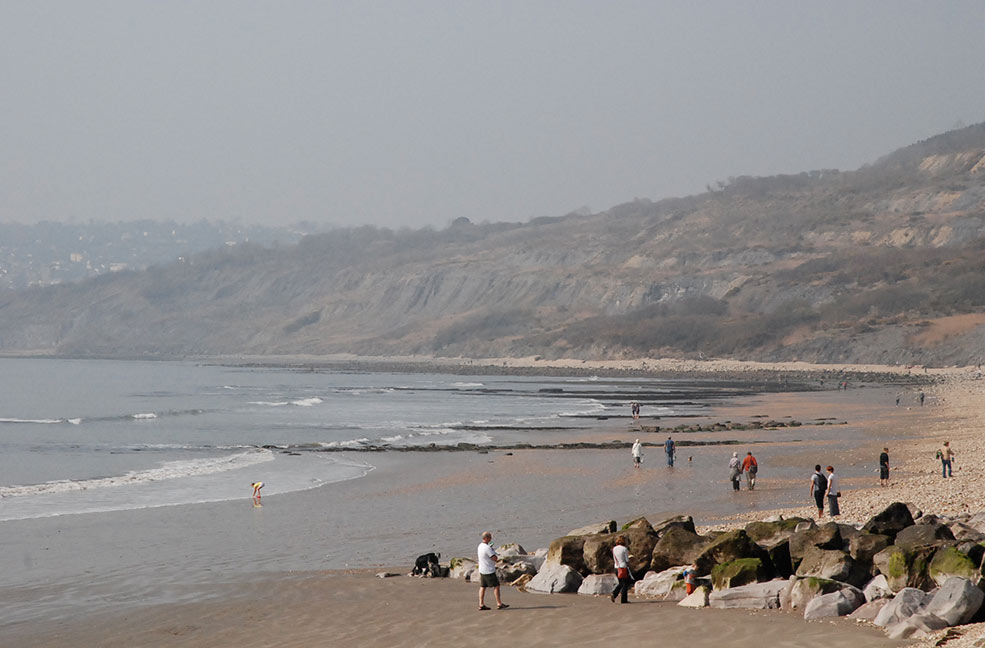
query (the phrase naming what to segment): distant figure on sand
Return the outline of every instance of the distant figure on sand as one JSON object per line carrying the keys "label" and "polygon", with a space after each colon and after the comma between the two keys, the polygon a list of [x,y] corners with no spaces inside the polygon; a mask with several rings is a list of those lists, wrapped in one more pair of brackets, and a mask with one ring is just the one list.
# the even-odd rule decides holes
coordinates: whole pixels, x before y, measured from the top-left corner
{"label": "distant figure on sand", "polygon": [[640,407],[637,402],[633,402],[631,406],[632,415],[634,420],[638,420],[640,416]]}
{"label": "distant figure on sand", "polygon": [[839,498],[841,494],[838,488],[838,481],[834,471],[834,467],[830,465],[827,468],[827,487],[826,492],[828,504],[829,512],[831,516],[835,517],[840,515]]}
{"label": "distant figure on sand", "polygon": [[945,478],[952,476],[952,461],[955,455],[949,444],[949,441],[946,441],[941,449],[937,451],[937,457],[942,461],[942,477]]}
{"label": "distant figure on sand", "polygon": [[921,407],[924,405],[925,398],[925,394],[922,390],[919,394],[919,400]]}
{"label": "distant figure on sand", "polygon": [[901,393],[897,393],[896,396],[895,402],[896,406],[899,406],[901,398]]}
{"label": "distant figure on sand", "polygon": [[251,484],[253,489],[253,493],[252,498],[258,499],[261,497],[260,492],[264,485],[263,481],[259,481]]}
{"label": "distant figure on sand", "polygon": [[880,483],[881,486],[888,486],[889,482],[889,470],[890,472],[889,462],[888,447],[884,447],[882,452],[879,457]]}
{"label": "distant figure on sand", "polygon": [[747,486],[748,490],[753,490],[755,486],[758,469],[758,462],[750,451],[742,462],[742,470],[746,473],[747,479]]}
{"label": "distant figure on sand", "polygon": [[811,478],[810,487],[810,494],[814,499],[818,512],[818,519],[823,518],[824,499],[826,494],[827,486],[827,478],[822,474],[820,465],[815,465],[815,471]]}
{"label": "distant figure on sand", "polygon": [[625,604],[629,602],[627,596],[633,580],[629,567],[629,557],[628,550],[626,546],[627,541],[625,536],[620,535],[616,539],[612,552],[618,583],[615,589],[610,596],[611,601],[615,602],[616,598],[620,596],[620,603]]}
{"label": "distant figure on sand", "polygon": [[642,447],[639,439],[636,439],[632,447],[632,453],[634,464],[634,468],[640,468],[642,461]]}
{"label": "distant figure on sand", "polygon": [[742,465],[737,452],[733,452],[729,464],[729,477],[734,491],[740,491],[740,485],[739,481],[742,473]]}
{"label": "distant figure on sand", "polygon": [[666,457],[667,457],[667,465],[673,467],[676,453],[676,446],[674,442],[670,436],[664,444]]}
{"label": "distant figure on sand", "polygon": [[496,573],[496,563],[501,560],[491,545],[492,533],[487,531],[481,535],[482,540],[477,549],[478,569],[480,574],[479,601],[478,609],[482,611],[491,609],[484,604],[485,592],[487,588],[493,588],[498,610],[510,607],[501,601],[500,583]]}

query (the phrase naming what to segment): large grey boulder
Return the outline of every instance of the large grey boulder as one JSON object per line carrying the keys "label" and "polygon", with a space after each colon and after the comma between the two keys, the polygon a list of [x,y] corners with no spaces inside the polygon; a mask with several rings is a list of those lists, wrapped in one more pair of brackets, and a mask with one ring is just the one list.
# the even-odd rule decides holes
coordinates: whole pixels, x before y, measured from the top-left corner
{"label": "large grey boulder", "polygon": [[889,603],[890,599],[883,598],[870,601],[864,604],[848,615],[849,618],[871,622],[874,620],[883,607]]}
{"label": "large grey boulder", "polygon": [[661,538],[670,528],[678,528],[696,535],[696,530],[693,519],[690,515],[678,515],[658,521],[651,526],[652,530]]}
{"label": "large grey boulder", "polygon": [[888,535],[878,534],[861,533],[851,538],[849,542],[849,554],[857,564],[863,564],[871,567],[873,557],[892,543],[892,539]]}
{"label": "large grey boulder", "polygon": [[971,581],[976,585],[983,579],[981,572],[969,557],[954,547],[947,546],[941,548],[936,551],[928,566],[928,575],[939,587],[954,576]]}
{"label": "large grey boulder", "polygon": [[896,624],[908,618],[922,609],[928,598],[927,594],[921,590],[914,588],[903,588],[896,595],[877,615],[873,622],[876,626],[887,627]]}
{"label": "large grey boulder", "polygon": [[810,577],[811,578],[802,578],[794,576],[788,580],[788,586],[781,592],[780,599],[781,608],[787,610],[800,610],[805,608],[810,601],[820,596],[840,591],[849,586],[844,583],[827,579]]}
{"label": "large grey boulder", "polygon": [[879,574],[867,583],[863,589],[863,593],[868,602],[883,599],[891,599],[894,595],[893,591],[889,586],[887,579],[884,575]]}
{"label": "large grey boulder", "polygon": [[960,542],[973,542],[978,543],[985,542],[985,534],[969,524],[958,521],[950,523],[949,527],[956,540]]}
{"label": "large grey boulder", "polygon": [[584,578],[577,591],[577,594],[599,596],[610,596],[618,584],[618,579],[615,574],[593,574]]}
{"label": "large grey boulder", "polygon": [[579,572],[567,565],[546,562],[542,570],[528,582],[525,587],[527,591],[541,593],[576,593],[582,584],[583,578]]}
{"label": "large grey boulder", "polygon": [[729,589],[712,592],[709,596],[709,606],[716,608],[778,609],[780,608],[779,595],[788,584],[787,580],[778,579],[762,583],[757,583]]}
{"label": "large grey boulder", "polygon": [[744,530],[738,529],[726,533],[716,538],[703,548],[693,561],[698,566],[698,573],[704,575],[710,574],[712,569],[715,565],[722,564],[749,557],[766,557],[765,552],[749,539]]}
{"label": "large grey boulder", "polygon": [[674,525],[663,530],[651,553],[650,569],[659,572],[674,566],[690,564],[705,547],[711,542],[710,538],[698,535],[684,526],[680,525]]}
{"label": "large grey boulder", "polygon": [[822,595],[810,601],[805,607],[804,618],[808,620],[813,619],[844,616],[849,614],[865,603],[864,598],[861,592],[855,588],[847,588],[836,592]]}
{"label": "large grey boulder", "polygon": [[466,558],[457,557],[451,559],[449,575],[451,578],[467,580],[467,578],[477,567],[477,562],[474,560]]}
{"label": "large grey boulder", "polygon": [[908,551],[921,547],[930,546],[939,546],[945,543],[955,541],[954,535],[946,525],[938,523],[926,523],[922,524],[915,524],[905,528],[896,534],[894,545]]}
{"label": "large grey boulder", "polygon": [[948,578],[925,607],[925,611],[945,620],[949,626],[967,624],[981,607],[985,595],[980,588],[967,579],[956,577]]}
{"label": "large grey boulder", "polygon": [[678,602],[678,605],[684,607],[699,608],[708,607],[709,603],[709,589],[705,587],[697,587],[694,592]]}
{"label": "large grey boulder", "polygon": [[904,639],[912,637],[920,637],[925,636],[942,629],[948,627],[947,622],[932,614],[924,612],[919,612],[893,625],[886,628],[887,635],[892,639]]}
{"label": "large grey boulder", "polygon": [[928,573],[929,564],[938,547],[934,545],[922,546],[908,550],[896,545],[891,545],[874,556],[873,562],[877,571],[886,576],[890,588],[894,591],[899,591],[905,587],[913,587],[925,590],[931,589],[934,585]]}
{"label": "large grey boulder", "polygon": [[900,502],[895,502],[869,520],[862,528],[864,532],[887,535],[894,539],[899,531],[914,524],[914,519],[908,506]]}
{"label": "large grey boulder", "polygon": [[981,533],[985,534],[985,511],[982,511],[971,516],[963,522],[967,525],[967,526]]}
{"label": "large grey boulder", "polygon": [[568,566],[582,574],[588,574],[584,561],[584,546],[586,538],[594,536],[564,536],[551,542],[546,559],[545,564],[562,565]]}
{"label": "large grey boulder", "polygon": [[731,562],[719,564],[714,566],[711,573],[712,585],[715,590],[725,589],[768,580],[767,571],[761,559],[757,558],[743,558]]}
{"label": "large grey boulder", "polygon": [[851,580],[854,569],[854,562],[850,556],[838,550],[825,550],[814,547],[808,547],[796,572],[797,577],[814,577],[846,582]]}
{"label": "large grey boulder", "polygon": [[639,596],[656,597],[662,598],[669,594],[679,581],[683,586],[682,575],[686,568],[683,565],[665,570],[661,572],[648,572],[643,579],[636,582],[634,588],[635,594]]}
{"label": "large grey boulder", "polygon": [[586,526],[571,530],[565,536],[581,536],[605,533],[614,533],[617,529],[617,524],[615,520],[605,522],[601,522]]}
{"label": "large grey boulder", "polygon": [[751,522],[743,528],[750,539],[759,544],[771,544],[779,540],[786,540],[796,532],[797,527],[801,522],[810,522],[803,518],[794,517],[772,521],[757,521]]}
{"label": "large grey boulder", "polygon": [[793,568],[797,567],[807,551],[811,548],[817,548],[829,550],[840,550],[842,546],[842,540],[840,530],[836,523],[828,523],[819,526],[809,527],[795,533],[789,537],[789,547]]}
{"label": "large grey boulder", "polygon": [[518,543],[515,542],[502,545],[496,550],[496,553],[500,558],[513,557],[527,554],[526,550]]}
{"label": "large grey boulder", "polygon": [[502,581],[507,583],[511,583],[524,575],[536,575],[539,571],[538,567],[544,560],[534,557],[529,558],[524,554],[523,556],[511,556],[504,558],[501,562],[497,564],[496,570],[498,578]]}

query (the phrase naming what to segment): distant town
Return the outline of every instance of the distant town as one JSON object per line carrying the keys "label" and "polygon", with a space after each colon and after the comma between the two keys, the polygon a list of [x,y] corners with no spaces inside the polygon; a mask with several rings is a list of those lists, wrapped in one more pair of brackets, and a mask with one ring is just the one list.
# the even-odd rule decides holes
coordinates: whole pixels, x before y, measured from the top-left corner
{"label": "distant town", "polygon": [[112,272],[136,270],[177,261],[187,255],[218,247],[239,245],[249,242],[261,245],[292,244],[316,228],[306,224],[287,227],[270,227],[201,220],[193,223],[182,223],[141,220],[128,222],[74,224],[45,221],[35,224],[0,223],[0,289],[20,290],[31,287],[73,282]]}

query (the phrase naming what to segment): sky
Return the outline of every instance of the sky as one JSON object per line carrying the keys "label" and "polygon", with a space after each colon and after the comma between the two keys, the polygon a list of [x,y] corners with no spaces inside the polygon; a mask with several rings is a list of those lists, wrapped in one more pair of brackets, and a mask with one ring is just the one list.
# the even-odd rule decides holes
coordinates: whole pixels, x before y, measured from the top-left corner
{"label": "sky", "polygon": [[0,222],[212,219],[278,226],[303,221],[327,225],[441,228],[463,215],[474,222],[519,221],[582,210],[601,211],[622,202],[694,194],[730,176],[790,173],[824,168],[855,169],[905,145],[959,126],[985,121],[985,1],[621,1],[284,1],[0,0]]}

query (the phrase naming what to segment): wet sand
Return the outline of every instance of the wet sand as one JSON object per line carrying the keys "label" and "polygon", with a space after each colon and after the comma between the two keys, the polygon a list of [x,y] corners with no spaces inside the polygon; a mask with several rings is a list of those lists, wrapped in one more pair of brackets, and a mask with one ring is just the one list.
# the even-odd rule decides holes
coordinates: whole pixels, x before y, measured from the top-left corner
{"label": "wet sand", "polygon": [[290,575],[229,586],[215,585],[218,600],[185,605],[151,606],[130,611],[123,615],[102,615],[67,624],[50,623],[5,634],[4,645],[25,648],[71,648],[96,645],[103,648],[168,647],[307,648],[317,646],[358,646],[367,648],[437,646],[592,646],[620,642],[711,648],[723,645],[762,645],[777,648],[823,646],[827,648],[891,647],[904,644],[887,640],[881,631],[845,620],[806,623],[795,614],[733,610],[688,610],[667,602],[639,601],[623,606],[598,597],[529,594],[506,588],[502,595],[510,609],[477,612],[476,587],[459,581],[418,579],[401,576],[382,580],[367,572]]}

